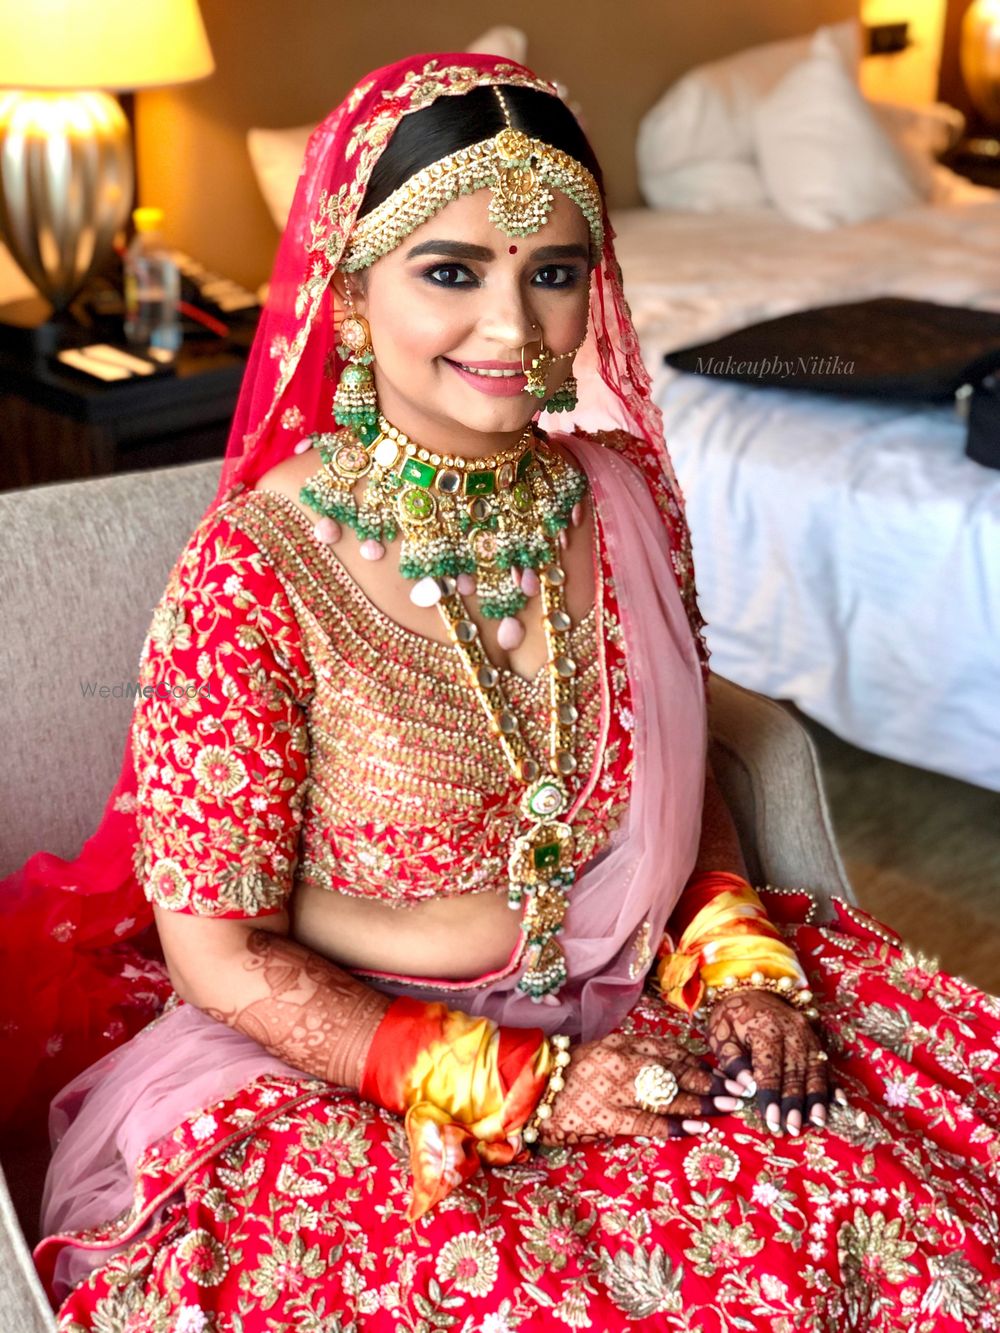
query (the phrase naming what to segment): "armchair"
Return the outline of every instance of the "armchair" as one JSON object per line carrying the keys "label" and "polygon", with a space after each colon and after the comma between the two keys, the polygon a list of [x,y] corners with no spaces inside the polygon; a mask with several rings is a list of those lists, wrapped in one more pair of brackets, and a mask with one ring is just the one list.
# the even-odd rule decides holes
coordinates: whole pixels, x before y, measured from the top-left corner
{"label": "armchair", "polygon": [[[172,564],[215,491],[218,461],[0,493],[0,678],[6,761],[0,768],[0,877],[39,849],[71,857],[94,829],[118,773],[132,702],[112,689],[135,677],[142,640]],[[710,701],[713,764],[721,787],[733,813],[754,883],[808,887],[818,900],[821,916],[828,914],[830,894],[854,900],[834,843],[815,752],[805,729],[775,703],[714,675]],[[0,1171],[0,1305],[8,1327],[31,1333],[54,1329],[53,1318],[35,1275],[29,1249],[45,1161],[20,1157],[16,1145],[0,1145],[12,1193]]]}

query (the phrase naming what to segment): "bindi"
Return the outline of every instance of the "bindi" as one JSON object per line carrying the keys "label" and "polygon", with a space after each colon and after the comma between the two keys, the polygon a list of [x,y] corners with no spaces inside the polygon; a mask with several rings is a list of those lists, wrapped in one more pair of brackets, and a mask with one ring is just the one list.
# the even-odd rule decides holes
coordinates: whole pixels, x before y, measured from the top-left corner
{"label": "bindi", "polygon": [[515,245],[511,245],[508,252],[512,255],[516,254],[518,251],[518,247]]}

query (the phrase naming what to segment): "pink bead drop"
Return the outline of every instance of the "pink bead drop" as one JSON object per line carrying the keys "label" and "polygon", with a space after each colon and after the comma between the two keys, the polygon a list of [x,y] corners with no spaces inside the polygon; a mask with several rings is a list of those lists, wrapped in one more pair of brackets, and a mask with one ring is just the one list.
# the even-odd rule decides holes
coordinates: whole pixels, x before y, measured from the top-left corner
{"label": "pink bead drop", "polygon": [[294,447],[293,453],[297,455],[302,454],[310,450],[313,447],[312,440],[307,437],[300,440]]}
{"label": "pink bead drop", "polygon": [[340,540],[342,533],[341,525],[331,518],[324,516],[319,519],[314,526],[313,533],[317,541],[323,544],[331,544]]}
{"label": "pink bead drop", "polygon": [[558,540],[561,549],[565,550],[568,546],[568,536],[565,530],[560,530],[558,534]]}
{"label": "pink bead drop", "polygon": [[583,509],[581,503],[577,502],[573,507],[571,513],[571,522],[574,527],[580,527],[583,520]]}
{"label": "pink bead drop", "polygon": [[456,581],[457,591],[463,596],[470,596],[474,594],[477,586],[475,576],[469,573],[460,573],[457,577]]}
{"label": "pink bead drop", "polygon": [[548,1006],[558,1006],[561,1002],[556,995],[548,993],[541,996],[540,998],[540,1002]]}
{"label": "pink bead drop", "polygon": [[540,580],[537,571],[529,567],[522,571],[520,582],[520,589],[526,596],[531,597],[536,596],[540,591]]}
{"label": "pink bead drop", "polygon": [[506,651],[514,650],[521,645],[525,636],[525,627],[516,617],[508,616],[501,620],[498,627],[498,642],[500,647]]}
{"label": "pink bead drop", "polygon": [[374,539],[367,539],[360,544],[359,550],[362,557],[367,560],[372,561],[380,560],[385,554],[385,547],[378,541]]}

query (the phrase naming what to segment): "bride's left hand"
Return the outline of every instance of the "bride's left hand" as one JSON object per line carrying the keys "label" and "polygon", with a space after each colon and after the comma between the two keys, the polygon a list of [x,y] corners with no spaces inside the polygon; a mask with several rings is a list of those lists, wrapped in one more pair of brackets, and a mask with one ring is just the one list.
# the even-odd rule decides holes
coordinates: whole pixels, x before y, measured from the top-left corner
{"label": "bride's left hand", "polygon": [[804,1116],[817,1126],[825,1125],[831,1091],[826,1054],[814,1025],[800,1011],[771,991],[740,988],[716,1000],[709,1013],[707,1038],[712,1053],[723,1073],[752,1092],[754,1084],[759,1106],[772,1133],[780,1133],[783,1126],[792,1135],[800,1134]]}

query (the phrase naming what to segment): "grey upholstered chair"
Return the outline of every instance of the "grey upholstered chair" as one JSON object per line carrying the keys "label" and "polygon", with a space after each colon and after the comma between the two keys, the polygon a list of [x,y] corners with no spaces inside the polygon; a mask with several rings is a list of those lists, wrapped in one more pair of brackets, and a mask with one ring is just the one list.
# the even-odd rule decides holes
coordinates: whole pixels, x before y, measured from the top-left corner
{"label": "grey upholstered chair", "polygon": [[[135,679],[142,640],[172,564],[214,493],[219,465],[211,462],[0,494],[0,729],[5,759],[0,769],[0,877],[40,848],[71,857],[94,829],[118,771],[131,710],[129,698],[87,694],[88,685],[113,685]],[[826,916],[831,893],[853,900],[834,842],[814,750],[806,731],[778,705],[716,676],[710,685],[713,763],[739,829],[754,882],[809,887]],[[0,1305],[4,1327],[26,1333],[55,1328],[4,1178],[0,1173]],[[8,1144],[4,1162],[28,1233],[40,1195],[41,1161],[21,1162]]]}

